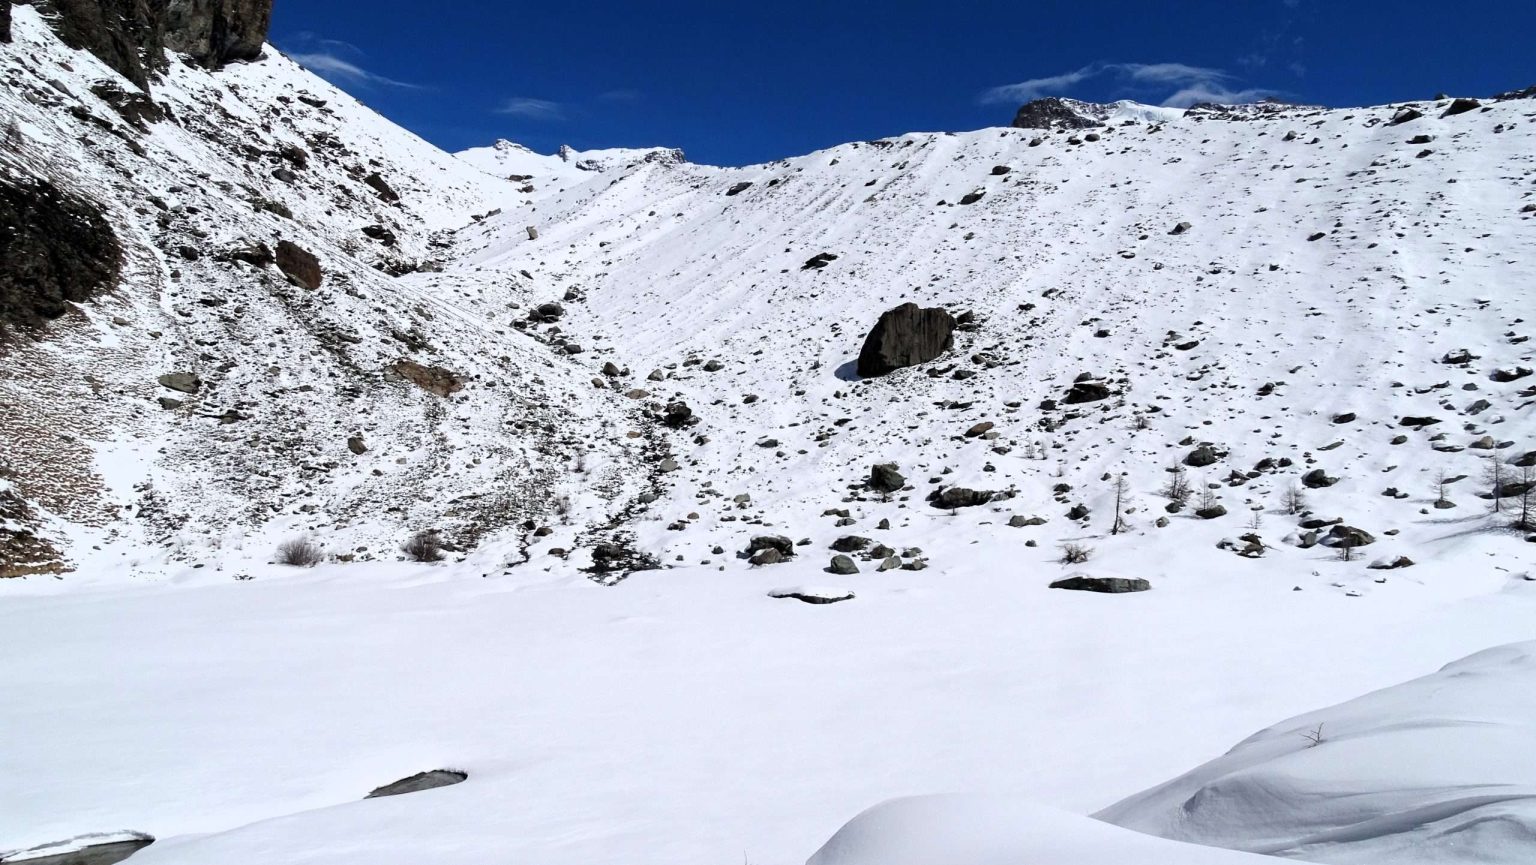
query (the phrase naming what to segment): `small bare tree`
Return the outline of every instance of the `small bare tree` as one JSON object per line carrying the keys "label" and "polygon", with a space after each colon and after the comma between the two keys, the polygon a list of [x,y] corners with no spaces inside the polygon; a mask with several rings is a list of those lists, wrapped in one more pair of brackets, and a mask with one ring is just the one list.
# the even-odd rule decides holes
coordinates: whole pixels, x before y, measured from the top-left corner
{"label": "small bare tree", "polygon": [[1299,485],[1293,485],[1284,492],[1282,503],[1284,510],[1291,515],[1299,514],[1305,510],[1307,506],[1305,493]]}
{"label": "small bare tree", "polygon": [[1444,468],[1437,470],[1435,480],[1436,499],[1434,503],[1435,507],[1443,509],[1448,507],[1452,504],[1449,500],[1448,495],[1448,491],[1450,480]]}
{"label": "small bare tree", "polygon": [[1536,531],[1536,467],[1530,466],[1524,466],[1520,468],[1519,479],[1522,490],[1519,496],[1518,517],[1513,527],[1526,531]]}
{"label": "small bare tree", "polygon": [[1161,493],[1165,497],[1184,504],[1191,494],[1187,469],[1181,465],[1176,463],[1168,469],[1169,477]]}
{"label": "small bare tree", "polygon": [[1323,743],[1324,739],[1323,730],[1324,724],[1320,722],[1317,727],[1301,735],[1311,743],[1307,747],[1315,747]]}
{"label": "small bare tree", "polygon": [[1125,517],[1125,509],[1129,502],[1130,492],[1129,483],[1126,474],[1123,472],[1114,478],[1113,485],[1115,500],[1114,507],[1115,513],[1111,531],[1111,535],[1117,535],[1125,531],[1128,527]]}
{"label": "small bare tree", "polygon": [[1203,478],[1200,487],[1200,494],[1198,511],[1208,511],[1216,507],[1219,503],[1219,499],[1215,491],[1210,483]]}
{"label": "small bare tree", "polygon": [[1495,513],[1502,513],[1502,497],[1508,472],[1501,456],[1496,451],[1486,455],[1483,476],[1485,482],[1488,486],[1492,499],[1491,510]]}
{"label": "small bare tree", "polygon": [[1262,505],[1251,507],[1251,516],[1247,527],[1253,532],[1258,532],[1262,526],[1262,516],[1263,510]]}

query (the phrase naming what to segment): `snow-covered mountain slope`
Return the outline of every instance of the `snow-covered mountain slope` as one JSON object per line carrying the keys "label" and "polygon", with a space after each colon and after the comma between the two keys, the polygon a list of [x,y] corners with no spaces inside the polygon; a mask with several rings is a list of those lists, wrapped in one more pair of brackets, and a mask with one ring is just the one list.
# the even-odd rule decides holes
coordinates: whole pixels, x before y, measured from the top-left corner
{"label": "snow-covered mountain slope", "polygon": [[[1211,120],[1105,128],[1098,139],[1006,129],[870,141],[746,170],[650,164],[545,200],[536,213],[509,212],[460,234],[460,265],[410,279],[471,294],[523,269],[545,283],[582,289],[559,329],[590,349],[576,358],[596,374],[607,363],[633,371],[615,385],[657,405],[682,399],[703,419],[678,446],[683,461],[644,538],[668,560],[708,560],[715,545],[737,551],[764,528],[813,542],[806,555],[823,565],[827,543],[889,519],[893,529],[875,538],[896,549],[935,534],[929,564],[955,565],[977,541],[1045,567],[1065,540],[1092,543],[1110,568],[1178,578],[1154,550],[1253,548],[1253,558],[1219,554],[1221,565],[1288,580],[1323,567],[1350,592],[1376,591],[1372,560],[1405,556],[1430,567],[1412,572],[1417,583],[1472,542],[1513,563],[1528,553],[1520,534],[1503,535],[1482,475],[1495,462],[1507,480],[1535,447],[1533,354],[1524,288],[1536,272],[1536,219],[1522,209],[1536,198],[1536,103],[1521,99],[1441,118],[1448,104],[1421,104],[1425,117],[1393,124],[1398,107],[1263,114],[1240,122]],[[932,365],[860,382],[852,363],[878,313],[907,300],[972,314],[951,353]],[[1337,550],[1297,546],[1334,517],[1371,535],[1346,568],[1325,564]],[[952,485],[1015,495],[956,515],[923,504],[929,490]],[[912,488],[886,502],[861,487],[873,462],[897,462]],[[1171,467],[1188,467],[1192,507],[1165,514]],[[1113,477],[1129,479],[1129,531],[1113,535]],[[1073,406],[1066,400],[1080,376],[1103,384],[1110,397]],[[1204,490],[1228,515],[1206,521],[1194,515]],[[1048,519],[1041,528],[1009,529],[1009,515]]]}
{"label": "snow-covered mountain slope", "polygon": [[1491,649],[1452,664],[1437,673],[1333,707],[1293,718],[1250,737],[1224,756],[1170,782],[1104,810],[1099,818],[1139,831],[1187,841],[1329,863],[1528,863],[1536,833],[1536,753],[1528,746],[1536,730],[1536,643],[1523,643]]}
{"label": "snow-covered mountain slope", "polygon": [[[124,279],[112,292],[52,323],[43,339],[13,334],[1,374],[0,477],[26,505],[15,510],[45,544],[41,562],[8,562],[12,571],[78,565],[109,547],[100,566],[80,568],[85,575],[157,574],[168,559],[179,568],[220,564],[236,548],[266,562],[280,539],[313,532],[332,552],[362,559],[397,556],[397,546],[415,530],[438,529],[449,544],[464,544],[555,509],[579,451],[590,469],[580,484],[600,501],[636,495],[629,440],[600,433],[633,414],[611,400],[593,399],[585,375],[508,327],[518,273],[498,277],[503,288],[457,298],[389,274],[440,267],[451,232],[496,209],[526,200],[511,183],[490,178],[386,121],[270,49],[264,59],[214,72],[175,62],[147,100],[92,56],[63,47],[33,7],[15,8],[14,44],[0,47],[0,111],[9,123],[3,174],[17,184],[43,178],[104,210],[124,249]],[[316,257],[318,288],[285,277],[283,242]],[[429,392],[397,374],[401,360],[449,372]],[[179,392],[159,380],[179,373]]]}
{"label": "snow-covered mountain slope", "polygon": [[[1026,798],[1085,814],[1181,772],[1271,719],[1386,686],[1493,643],[1530,638],[1529,532],[1511,530],[1536,436],[1528,296],[1536,260],[1536,101],[1328,110],[1277,108],[1127,116],[1087,129],[915,134],[734,170],[623,151],[580,154],[595,170],[512,181],[513,148],[455,158],[398,129],[278,55],[213,71],[176,62],[151,83],[159,120],[112,70],[62,45],[31,6],[15,9],[15,43],[0,47],[7,189],[55,188],[111,226],[123,276],[106,292],[59,301],[63,316],[0,346],[0,551],[25,579],[0,581],[0,727],[24,746],[0,751],[0,850],[23,850],[99,833],[155,835],[136,863],[553,863],[800,862],[859,810],[894,796],[961,790]],[[919,367],[861,380],[855,358],[880,314],[908,300],[958,314],[953,349]],[[363,802],[374,787],[433,768],[469,774],[453,787]],[[1115,597],[1048,588],[1073,573],[1149,581],[1151,592]],[[450,546],[450,562],[407,563],[401,542],[431,528]],[[274,564],[279,542],[309,535],[326,555],[312,570]],[[1141,844],[1110,827],[1067,827],[1083,844]],[[744,559],[755,536],[776,536],[774,565]],[[873,465],[894,463],[904,482],[871,490]]]}

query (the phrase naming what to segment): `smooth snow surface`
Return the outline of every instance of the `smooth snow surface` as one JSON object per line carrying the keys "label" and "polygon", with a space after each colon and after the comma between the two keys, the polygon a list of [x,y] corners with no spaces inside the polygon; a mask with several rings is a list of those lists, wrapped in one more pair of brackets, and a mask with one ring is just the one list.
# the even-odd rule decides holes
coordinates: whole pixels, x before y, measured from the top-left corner
{"label": "smooth snow surface", "polygon": [[1114,828],[1081,816],[1005,798],[953,795],[902,799],[884,803],[858,816],[841,829],[808,861],[807,865],[1040,865],[1157,865],[1258,865],[1271,859],[1223,850],[1176,843]]}
{"label": "smooth snow surface", "polygon": [[1362,863],[1527,865],[1536,849],[1536,650],[1535,642],[1493,648],[1449,665],[1437,673],[1322,710],[1295,717],[1250,737],[1224,756],[1148,792],[1130,798],[1098,814],[1101,819],[1140,831],[1177,839],[1341,865]]}

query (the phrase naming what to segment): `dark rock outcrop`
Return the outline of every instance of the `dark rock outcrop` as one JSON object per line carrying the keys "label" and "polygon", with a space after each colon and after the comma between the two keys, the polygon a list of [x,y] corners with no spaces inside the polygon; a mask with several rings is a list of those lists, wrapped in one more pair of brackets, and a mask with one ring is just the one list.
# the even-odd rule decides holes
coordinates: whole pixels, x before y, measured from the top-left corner
{"label": "dark rock outcrop", "polygon": [[1071,405],[1100,401],[1106,399],[1113,395],[1108,386],[1100,382],[1089,380],[1083,380],[1074,383],[1062,402]]}
{"label": "dark rock outcrop", "polygon": [[[129,836],[124,840],[115,840],[102,843],[89,843],[90,837],[76,839],[57,845],[48,845],[35,851],[17,851],[16,856],[37,852],[42,855],[28,855],[25,859],[7,857],[4,862],[25,862],[29,865],[114,865],[125,860],[154,843],[153,837],[139,833],[125,833]],[[71,851],[50,855],[45,852],[51,847],[57,849],[67,849]]]}
{"label": "dark rock outcrop", "polygon": [[0,341],[12,329],[35,329],[65,314],[68,303],[80,303],[115,287],[121,274],[122,248],[103,210],[94,203],[60,189],[45,180],[16,182],[0,177]]}
{"label": "dark rock outcrop", "polygon": [[400,196],[381,175],[376,172],[366,176],[363,181],[366,185],[373,189],[380,199],[388,203],[400,202]]}
{"label": "dark rock outcrop", "polygon": [[465,382],[461,377],[447,369],[437,366],[426,366],[407,359],[400,359],[390,369],[402,378],[435,395],[445,397],[464,389]]}
{"label": "dark rock outcrop", "polygon": [[906,479],[899,471],[898,465],[894,463],[872,465],[867,485],[872,491],[889,494],[893,494],[903,489],[906,483]]}
{"label": "dark rock outcrop", "polygon": [[754,536],[750,541],[746,553],[751,564],[758,565],[775,564],[785,562],[795,556],[794,543],[787,537],[775,535]]}
{"label": "dark rock outcrop", "polygon": [[1101,593],[1131,593],[1151,590],[1149,581],[1141,579],[1093,577],[1078,575],[1050,583],[1050,588]]}
{"label": "dark rock outcrop", "polygon": [[9,43],[11,40],[11,17],[10,0],[0,0],[0,43]]}
{"label": "dark rock outcrop", "polygon": [[1056,97],[1047,97],[1028,102],[1019,108],[1011,125],[1015,128],[1038,129],[1079,129],[1100,126],[1099,122],[1083,116],[1072,109],[1067,101]]}
{"label": "dark rock outcrop", "polygon": [[165,48],[189,55],[200,65],[215,69],[232,62],[254,61],[260,57],[270,24],[273,0],[167,0],[165,14]]}
{"label": "dark rock outcrop", "polygon": [[150,74],[164,68],[164,6],[151,0],[38,0],[34,4],[50,21],[60,39],[71,48],[88,51],[141,89],[148,90]]}
{"label": "dark rock outcrop", "polygon": [[1301,481],[1304,486],[1310,489],[1319,489],[1333,486],[1338,480],[1338,478],[1328,476],[1324,470],[1320,468],[1309,471],[1302,476]]}
{"label": "dark rock outcrop", "polygon": [[931,495],[929,499],[934,507],[945,509],[954,509],[984,505],[999,497],[999,493],[982,490],[976,490],[960,487],[949,487]]}
{"label": "dark rock outcrop", "polygon": [[1441,117],[1448,117],[1457,115],[1475,110],[1481,107],[1481,103],[1477,99],[1463,98],[1456,98],[1447,108],[1443,113]]}
{"label": "dark rock outcrop", "polygon": [[275,254],[275,260],[278,268],[286,275],[301,287],[311,290],[319,289],[323,279],[323,273],[318,260],[314,255],[287,240],[279,241]]}
{"label": "dark rock outcrop", "polygon": [[866,338],[858,358],[857,371],[860,377],[874,377],[934,360],[953,346],[953,334],[956,324],[955,318],[942,308],[921,308],[911,302],[884,313]]}
{"label": "dark rock outcrop", "polygon": [[73,48],[90,52],[141,89],[148,91],[151,75],[164,70],[166,48],[189,55],[195,63],[215,69],[229,62],[258,59],[270,25],[272,0],[36,0],[35,5],[48,16],[62,41]]}
{"label": "dark rock outcrop", "polygon": [[368,799],[406,794],[455,785],[464,782],[468,776],[465,772],[450,770],[435,770],[423,772],[377,788],[364,797]]}

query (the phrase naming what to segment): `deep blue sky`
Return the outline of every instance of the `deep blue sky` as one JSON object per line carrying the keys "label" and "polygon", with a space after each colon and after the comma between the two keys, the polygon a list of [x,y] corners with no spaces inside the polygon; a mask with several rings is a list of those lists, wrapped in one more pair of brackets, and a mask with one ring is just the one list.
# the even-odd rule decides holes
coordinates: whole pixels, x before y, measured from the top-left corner
{"label": "deep blue sky", "polygon": [[1017,104],[1036,94],[1148,101],[1271,95],[1341,107],[1429,97],[1439,91],[1479,96],[1536,83],[1536,0],[1182,0],[852,2],[834,0],[615,2],[469,0],[276,0],[271,41],[396,121],[451,151],[507,137],[548,153],[564,142],[578,147],[675,145],[696,162],[737,165],[796,155],[840,143],[914,131],[959,130],[1007,124]]}

